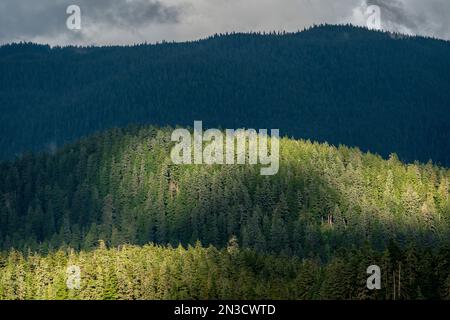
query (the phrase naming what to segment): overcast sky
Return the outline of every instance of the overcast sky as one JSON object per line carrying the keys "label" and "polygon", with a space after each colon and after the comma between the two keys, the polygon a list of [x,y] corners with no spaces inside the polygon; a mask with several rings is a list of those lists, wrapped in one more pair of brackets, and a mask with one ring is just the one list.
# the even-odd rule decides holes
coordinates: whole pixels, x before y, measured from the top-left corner
{"label": "overcast sky", "polygon": [[[238,31],[269,31],[276,30],[297,31],[314,24],[327,23],[352,23],[358,25],[366,25],[368,17],[366,13],[367,7],[371,5],[378,5],[380,9],[381,28],[388,30],[411,34],[426,35],[450,40],[450,0],[0,0],[0,43],[28,41],[57,45],[78,44],[82,45],[127,44],[168,40],[182,41],[202,38],[215,33]],[[65,11],[69,5],[78,5],[81,10],[81,30],[69,30],[66,25],[66,21],[69,16]]]}

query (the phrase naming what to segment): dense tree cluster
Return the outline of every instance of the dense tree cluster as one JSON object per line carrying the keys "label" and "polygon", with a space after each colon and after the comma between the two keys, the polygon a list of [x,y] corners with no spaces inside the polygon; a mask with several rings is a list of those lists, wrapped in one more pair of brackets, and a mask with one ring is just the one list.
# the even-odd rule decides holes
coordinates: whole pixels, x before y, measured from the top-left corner
{"label": "dense tree cluster", "polygon": [[[109,249],[101,242],[97,250],[76,252],[61,249],[44,256],[33,253],[23,254],[15,250],[0,255],[0,299],[291,299],[450,299],[450,248],[443,249],[438,252],[420,251],[410,248],[404,252],[392,245],[382,253],[377,253],[367,248],[349,251],[340,251],[328,264],[322,264],[314,259],[301,260],[295,257],[258,254],[250,250],[237,247],[219,250],[213,247],[204,248],[200,244],[186,249],[180,246],[176,248],[147,245],[140,247],[128,245]],[[368,290],[366,284],[368,275],[366,271],[368,266],[375,263],[381,267],[381,290]],[[68,287],[66,282],[71,281],[68,269],[71,265],[80,268],[80,278],[79,287]]]}
{"label": "dense tree cluster", "polygon": [[402,164],[393,154],[388,161],[370,153],[365,154],[356,149],[283,138],[280,142],[280,172],[273,176],[261,176],[258,166],[246,165],[174,165],[170,158],[172,128],[131,127],[127,129],[115,129],[67,146],[54,154],[28,155],[14,162],[5,162],[0,165],[0,244],[3,249],[36,250],[47,252],[53,248],[69,246],[77,250],[95,248],[99,239],[114,247],[123,244],[145,244],[149,242],[176,245],[194,244],[199,239],[203,244],[224,247],[234,235],[242,246],[263,253],[281,253],[305,258],[314,257],[324,261],[329,260],[338,248],[358,248],[367,243],[378,252],[384,250],[391,239],[402,248],[412,245],[418,248],[437,248],[450,240],[449,170],[429,164]]}
{"label": "dense tree cluster", "polygon": [[228,128],[248,127],[255,128],[278,128],[287,136],[358,147],[386,156],[395,151],[401,160],[426,162],[430,159],[443,165],[450,165],[449,109],[450,101],[450,42],[418,37],[405,37],[348,26],[322,26],[296,33],[244,34],[217,35],[201,41],[125,47],[69,47],[63,48],[29,44],[14,44],[0,47],[0,159],[32,150],[52,150],[58,145],[106,128],[134,123],[160,125],[191,125],[194,120],[203,120],[206,126]]}

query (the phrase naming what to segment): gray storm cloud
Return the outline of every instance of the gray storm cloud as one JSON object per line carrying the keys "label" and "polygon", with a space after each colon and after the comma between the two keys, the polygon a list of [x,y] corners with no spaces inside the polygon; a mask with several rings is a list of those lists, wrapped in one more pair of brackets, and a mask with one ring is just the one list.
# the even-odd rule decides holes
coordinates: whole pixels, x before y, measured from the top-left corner
{"label": "gray storm cloud", "polygon": [[399,0],[392,0],[388,1],[384,0],[368,0],[367,3],[369,5],[378,5],[380,8],[383,15],[382,18],[382,26],[387,29],[394,31],[401,31],[401,29],[413,30],[417,30],[420,25],[426,23],[421,16],[417,14],[412,10],[408,12],[407,8],[403,2]]}
{"label": "gray storm cloud", "polygon": [[146,0],[133,0],[129,1],[119,0],[88,0],[83,1],[79,2],[79,6],[85,8],[85,13],[95,24],[95,21],[100,21],[107,24],[116,25],[127,27],[129,26],[138,27],[151,23],[173,23],[177,22],[180,12],[178,7],[174,6],[165,6],[162,1]]}
{"label": "gray storm cloud", "polygon": [[364,10],[371,5],[376,5],[380,7],[381,15],[381,23],[382,29],[390,31],[415,35],[423,35],[446,39],[450,39],[450,1],[440,0],[429,0],[425,1],[421,0],[362,0],[359,5],[355,7],[351,21],[356,24],[363,24],[364,16]]}
{"label": "gray storm cloud", "polygon": [[[382,29],[410,34],[420,34],[450,40],[450,0],[265,0],[0,0],[0,44],[16,41],[31,41],[55,45],[78,44],[84,45],[97,44],[125,44],[166,40],[180,41],[198,39],[214,33],[237,31],[268,31],[277,30],[296,31],[315,24],[326,23],[352,23],[356,25],[366,25],[365,11],[370,4],[380,6]],[[79,5],[82,13],[82,29],[78,31],[68,30],[66,26],[66,7],[72,4]]]}
{"label": "gray storm cloud", "polygon": [[[119,39],[128,33],[137,35],[140,29],[152,24],[168,24],[177,22],[181,11],[181,6],[164,4],[157,0],[33,0],[0,0],[0,42],[26,41],[49,42],[53,44],[84,43],[103,43],[102,39],[110,37],[117,32]],[[79,31],[67,30],[66,21],[68,17],[66,10],[69,5],[76,5],[81,8],[83,28]]]}

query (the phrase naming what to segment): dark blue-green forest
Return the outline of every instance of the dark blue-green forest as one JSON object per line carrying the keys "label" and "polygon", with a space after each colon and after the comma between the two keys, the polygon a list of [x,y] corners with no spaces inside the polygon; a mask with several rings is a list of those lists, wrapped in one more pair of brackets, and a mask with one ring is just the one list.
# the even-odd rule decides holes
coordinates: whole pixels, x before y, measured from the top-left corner
{"label": "dark blue-green forest", "polygon": [[0,46],[0,158],[9,159],[28,151],[52,150],[57,146],[103,129],[124,126],[132,123],[162,125],[192,125],[194,120],[202,120],[205,126],[228,128],[278,128],[285,136],[359,147],[363,150],[378,153],[385,157],[394,152],[405,162],[421,161],[449,165],[450,91],[450,42],[419,37],[410,37],[349,26],[319,26],[296,33],[246,34],[224,34],[193,42],[111,47],[52,47],[25,43]]}

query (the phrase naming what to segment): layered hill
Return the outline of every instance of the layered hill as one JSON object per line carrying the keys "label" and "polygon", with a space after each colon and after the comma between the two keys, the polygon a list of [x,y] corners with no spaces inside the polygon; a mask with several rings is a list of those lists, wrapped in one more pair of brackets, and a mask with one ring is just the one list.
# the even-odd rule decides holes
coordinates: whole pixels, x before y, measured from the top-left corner
{"label": "layered hill", "polygon": [[[275,176],[261,176],[257,165],[174,165],[170,158],[172,128],[132,127],[107,131],[66,146],[53,154],[27,155],[15,161],[0,163],[0,299],[394,299],[448,299],[450,295],[450,206],[448,185],[450,170],[429,164],[403,164],[394,156],[385,161],[379,156],[343,146],[337,147],[303,140],[281,139],[280,171]],[[383,269],[383,290],[369,291],[366,286],[367,266],[377,264]],[[67,266],[78,266],[82,272],[79,290],[67,288]],[[398,292],[399,274],[402,290]]]}
{"label": "layered hill", "polygon": [[193,244],[198,240],[207,245],[224,246],[235,235],[242,246],[261,252],[283,253],[303,257],[315,256],[326,261],[339,248],[362,247],[365,243],[378,250],[386,249],[390,239],[403,248],[409,245],[426,248],[436,248],[450,239],[449,169],[428,164],[402,164],[394,155],[387,161],[374,154],[365,154],[357,149],[330,146],[301,140],[282,139],[280,145],[280,170],[275,176],[261,176],[257,165],[174,165],[170,157],[172,129],[151,127],[134,127],[127,129],[115,129],[67,146],[54,154],[28,155],[14,162],[0,163],[0,244],[4,249],[17,248],[47,249],[64,246],[80,249],[93,249],[100,238],[108,245],[157,243],[164,244]]}
{"label": "layered hill", "polygon": [[387,156],[395,151],[403,161],[430,160],[449,166],[450,50],[450,42],[416,37],[406,37],[346,26],[323,26],[292,34],[240,34],[218,35],[201,41],[125,47],[69,47],[61,48],[30,44],[14,44],[0,47],[0,157],[9,158],[27,151],[52,150],[64,143],[103,129],[135,123],[159,125],[191,125],[194,120],[203,120],[206,126],[228,128],[248,127],[257,128],[278,128],[287,136],[358,147]]}

